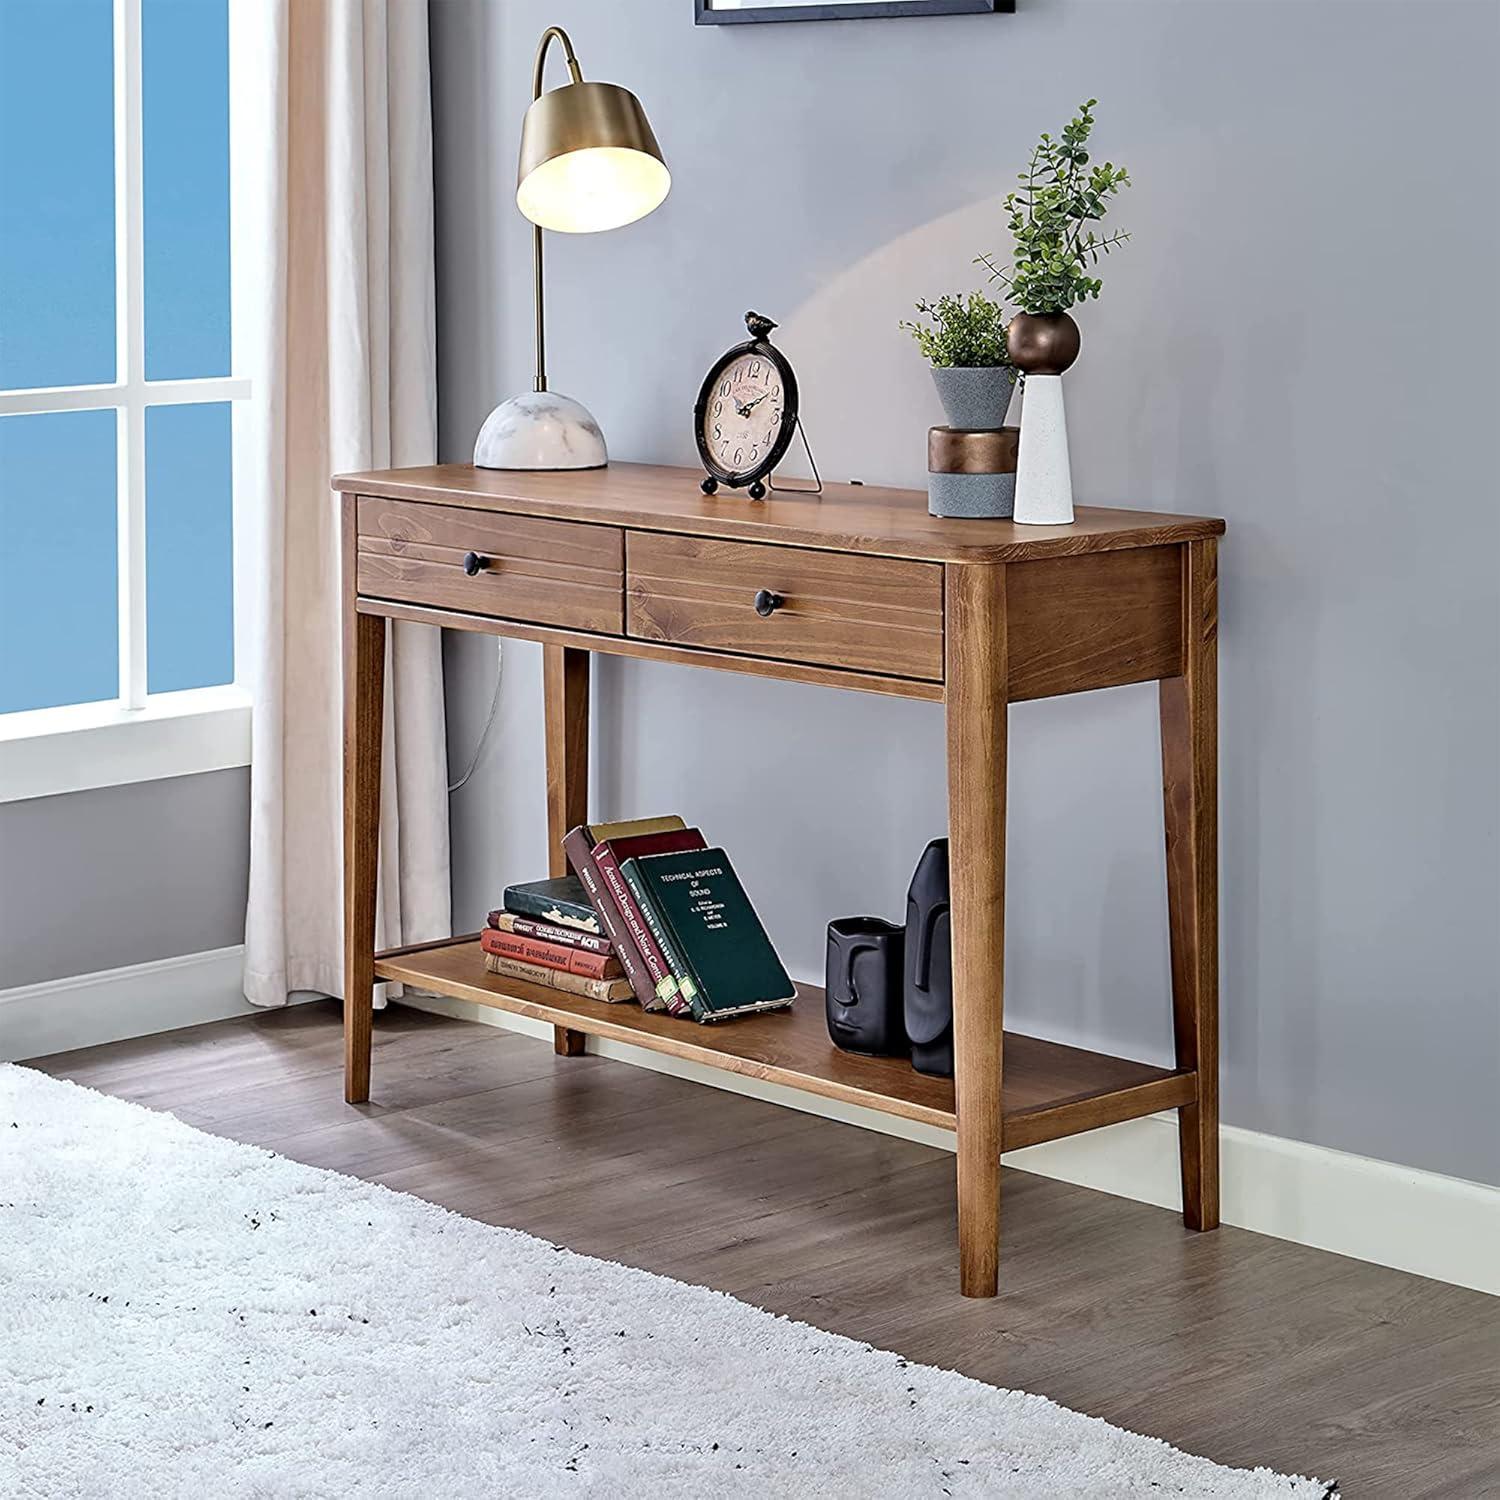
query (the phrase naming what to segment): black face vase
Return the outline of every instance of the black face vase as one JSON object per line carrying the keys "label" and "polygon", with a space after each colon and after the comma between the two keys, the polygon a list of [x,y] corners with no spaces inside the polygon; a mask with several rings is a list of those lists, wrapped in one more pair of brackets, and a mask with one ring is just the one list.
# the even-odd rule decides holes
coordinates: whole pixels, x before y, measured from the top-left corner
{"label": "black face vase", "polygon": [[903,1020],[903,928],[877,917],[848,917],[833,921],[828,926],[826,976],[826,1020],[831,1039],[842,1049],[865,1054],[905,1056],[908,1050]]}
{"label": "black face vase", "polygon": [[907,897],[904,992],[904,1018],[914,1068],[923,1073],[947,1077],[953,1074],[950,885],[947,839],[937,839],[929,844],[917,864]]}

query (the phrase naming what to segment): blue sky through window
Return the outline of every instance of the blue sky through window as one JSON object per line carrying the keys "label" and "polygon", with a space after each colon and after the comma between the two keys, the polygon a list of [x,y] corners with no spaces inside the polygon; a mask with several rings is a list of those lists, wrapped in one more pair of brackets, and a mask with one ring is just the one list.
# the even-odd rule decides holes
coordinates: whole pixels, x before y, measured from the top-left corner
{"label": "blue sky through window", "polygon": [[[127,375],[116,367],[114,48],[112,0],[0,0],[0,388],[108,384]],[[116,412],[109,410],[0,417],[0,712],[108,699],[118,694]],[[218,377],[230,374],[228,0],[141,0],[144,363],[147,381]],[[214,685],[234,680],[229,406],[217,403],[148,407],[145,421],[147,685],[151,693]],[[61,598],[69,599],[77,616],[55,619]]]}
{"label": "blue sky through window", "polygon": [[233,680],[232,496],[230,454],[230,407],[228,402],[148,408],[146,428],[147,482],[147,580],[148,690],[153,693],[228,683]]}
{"label": "blue sky through window", "polygon": [[115,412],[108,410],[0,416],[0,712],[110,699],[118,693]]}
{"label": "blue sky through window", "polygon": [[149,381],[230,374],[228,20],[226,0],[142,0],[142,24],[146,375]]}
{"label": "blue sky through window", "polygon": [[21,387],[105,383],[115,379],[113,33],[111,0],[0,0],[0,387]]}

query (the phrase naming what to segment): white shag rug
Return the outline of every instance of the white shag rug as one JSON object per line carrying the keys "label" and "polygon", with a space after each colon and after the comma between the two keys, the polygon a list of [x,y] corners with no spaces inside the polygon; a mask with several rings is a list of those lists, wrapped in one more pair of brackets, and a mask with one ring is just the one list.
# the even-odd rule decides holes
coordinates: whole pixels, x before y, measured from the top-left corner
{"label": "white shag rug", "polygon": [[1321,1498],[1326,1486],[1313,1480],[1227,1469],[1024,1393],[1001,1390],[760,1311],[724,1295],[573,1253],[519,1232],[478,1224],[406,1195],[205,1134],[167,1116],[14,1066],[0,1064],[0,1494],[9,1497],[325,1497],[670,1496],[1101,1497]]}

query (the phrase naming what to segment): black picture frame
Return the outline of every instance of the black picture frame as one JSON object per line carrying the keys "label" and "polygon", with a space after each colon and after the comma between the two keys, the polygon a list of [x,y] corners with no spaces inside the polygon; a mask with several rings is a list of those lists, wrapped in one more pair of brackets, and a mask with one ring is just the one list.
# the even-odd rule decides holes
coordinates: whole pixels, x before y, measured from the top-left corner
{"label": "black picture frame", "polygon": [[763,5],[721,10],[712,9],[711,0],[694,0],[695,25],[766,23],[789,21],[848,20],[883,17],[919,17],[987,13],[1014,13],[1016,0],[847,0],[844,4],[817,3],[769,6]]}

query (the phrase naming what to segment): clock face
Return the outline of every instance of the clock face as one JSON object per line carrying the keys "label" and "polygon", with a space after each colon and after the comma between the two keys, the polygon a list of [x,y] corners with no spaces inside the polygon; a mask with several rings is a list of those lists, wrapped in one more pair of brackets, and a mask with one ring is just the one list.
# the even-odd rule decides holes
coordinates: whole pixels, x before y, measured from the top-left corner
{"label": "clock face", "polygon": [[778,366],[764,354],[753,350],[739,353],[715,373],[702,409],[700,441],[703,451],[725,475],[751,474],[768,468],[779,456],[778,443],[783,434],[783,417],[787,407],[784,376]]}

